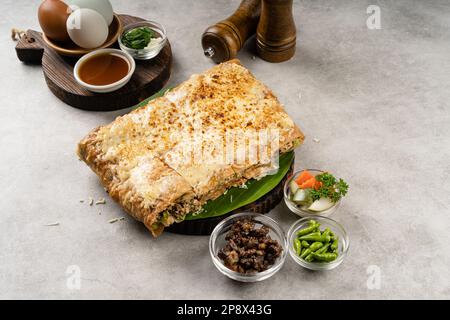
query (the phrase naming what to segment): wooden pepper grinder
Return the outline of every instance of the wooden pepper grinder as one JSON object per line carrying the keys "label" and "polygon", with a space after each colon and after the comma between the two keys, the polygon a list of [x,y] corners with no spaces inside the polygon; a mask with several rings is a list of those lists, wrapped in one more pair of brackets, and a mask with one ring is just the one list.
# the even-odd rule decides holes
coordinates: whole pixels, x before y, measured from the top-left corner
{"label": "wooden pepper grinder", "polygon": [[211,58],[214,62],[219,63],[235,58],[239,50],[241,49],[248,38],[255,34],[259,19],[261,10],[261,0],[243,0],[237,10],[229,17],[207,28],[202,37],[202,44],[205,56]]}
{"label": "wooden pepper grinder", "polygon": [[288,60],[295,54],[296,42],[296,29],[292,10],[293,0],[262,0],[261,17],[257,29],[257,54],[263,59],[270,62],[280,62]]}

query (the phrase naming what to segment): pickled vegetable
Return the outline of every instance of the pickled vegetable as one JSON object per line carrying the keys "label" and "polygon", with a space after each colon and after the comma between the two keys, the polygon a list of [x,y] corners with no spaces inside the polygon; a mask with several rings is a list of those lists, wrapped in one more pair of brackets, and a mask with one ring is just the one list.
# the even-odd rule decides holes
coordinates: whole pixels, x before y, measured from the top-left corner
{"label": "pickled vegetable", "polygon": [[297,255],[302,259],[308,262],[327,263],[336,260],[339,254],[339,242],[338,237],[334,234],[330,228],[320,229],[320,223],[314,220],[308,220],[308,226],[298,231],[294,240],[294,249]]}

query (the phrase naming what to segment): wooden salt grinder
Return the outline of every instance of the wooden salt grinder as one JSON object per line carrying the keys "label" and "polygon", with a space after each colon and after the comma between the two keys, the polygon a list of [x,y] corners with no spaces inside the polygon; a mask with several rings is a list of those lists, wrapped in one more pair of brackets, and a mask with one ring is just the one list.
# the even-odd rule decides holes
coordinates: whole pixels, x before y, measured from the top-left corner
{"label": "wooden salt grinder", "polygon": [[280,62],[288,60],[295,54],[296,42],[296,29],[292,10],[293,0],[262,0],[261,17],[257,29],[257,54],[263,59],[270,62]]}
{"label": "wooden salt grinder", "polygon": [[229,17],[207,28],[202,37],[202,44],[205,56],[211,58],[214,62],[219,63],[235,58],[239,50],[241,49],[248,38],[255,34],[261,11],[261,0],[243,0],[237,10]]}

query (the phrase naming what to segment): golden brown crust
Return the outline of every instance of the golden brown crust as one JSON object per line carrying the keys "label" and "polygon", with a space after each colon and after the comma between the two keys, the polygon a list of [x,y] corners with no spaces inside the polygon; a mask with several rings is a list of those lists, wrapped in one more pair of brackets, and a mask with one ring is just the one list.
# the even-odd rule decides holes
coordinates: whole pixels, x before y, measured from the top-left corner
{"label": "golden brown crust", "polygon": [[[272,130],[279,130],[279,146],[270,151],[272,154],[288,152],[303,141],[304,137],[299,128],[294,124],[272,92],[257,79],[235,59],[214,67],[202,74],[193,76],[188,80],[161,97],[153,100],[147,105],[117,119],[109,125],[97,128],[90,133],[79,143],[78,150],[79,157],[88,164],[99,177],[112,198],[118,202],[128,213],[138,220],[143,222],[155,236],[163,230],[160,221],[163,212],[183,216],[186,210],[200,209],[207,200],[218,198],[228,188],[245,183],[248,179],[257,178],[268,173],[271,164],[259,158],[256,162],[245,161],[241,163],[212,163],[179,161],[177,157],[185,151],[185,146],[197,148],[194,137],[203,136],[200,149],[206,151],[215,161],[224,157],[219,142],[225,142],[225,134],[229,132]],[[239,153],[240,148],[235,146],[235,153]],[[211,133],[218,133],[219,138]]]}

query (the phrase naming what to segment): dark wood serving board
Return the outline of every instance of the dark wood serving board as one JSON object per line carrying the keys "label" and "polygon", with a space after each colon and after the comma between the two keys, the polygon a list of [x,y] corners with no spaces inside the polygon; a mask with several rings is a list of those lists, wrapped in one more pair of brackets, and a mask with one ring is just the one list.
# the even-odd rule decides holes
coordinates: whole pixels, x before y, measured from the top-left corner
{"label": "dark wood serving board", "polygon": [[[16,47],[17,56],[21,61],[31,64],[42,64],[43,71],[46,82],[51,91],[60,99],[69,105],[80,109],[96,111],[111,111],[131,107],[162,89],[170,78],[172,63],[172,56],[171,47],[169,41],[156,58],[144,61],[136,60],[136,70],[128,84],[122,88],[114,92],[108,93],[93,93],[81,87],[75,80],[73,74],[73,67],[79,58],[66,57],[59,55],[45,43],[40,32],[28,30],[25,37],[21,38]],[[127,15],[118,15],[123,25],[123,26],[144,20],[143,19]],[[114,46],[118,47],[117,42]]]}

